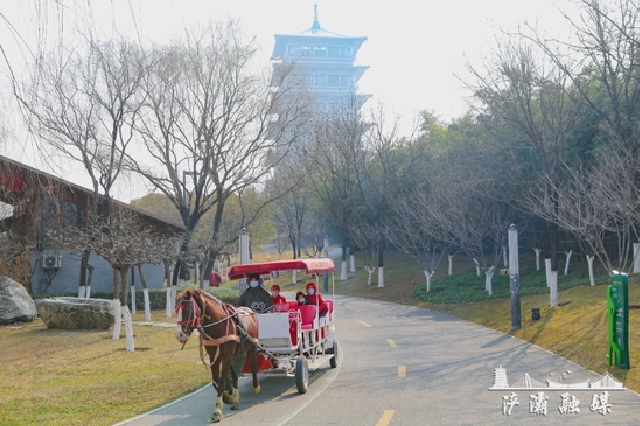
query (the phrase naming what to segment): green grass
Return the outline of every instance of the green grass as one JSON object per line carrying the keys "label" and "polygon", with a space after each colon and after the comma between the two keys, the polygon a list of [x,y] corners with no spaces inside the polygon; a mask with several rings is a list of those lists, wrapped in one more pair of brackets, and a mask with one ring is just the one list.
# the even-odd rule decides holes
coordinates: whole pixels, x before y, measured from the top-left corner
{"label": "green grass", "polygon": [[[489,300],[510,298],[510,275],[500,275],[499,271],[493,276],[492,283],[493,294],[489,295],[485,290],[485,275],[478,277],[474,266],[464,271],[451,276],[443,276],[433,281],[430,292],[426,294],[426,285],[419,286],[413,291],[413,295],[417,300],[439,304],[475,302]],[[534,265],[528,265],[525,269],[519,272],[519,287],[521,297],[550,292],[546,284],[544,270],[536,271]],[[588,280],[588,273],[586,270],[567,274],[558,274],[558,290],[560,291],[579,286],[583,286]],[[594,278],[597,283],[605,282],[609,277],[605,272],[599,271]]]}

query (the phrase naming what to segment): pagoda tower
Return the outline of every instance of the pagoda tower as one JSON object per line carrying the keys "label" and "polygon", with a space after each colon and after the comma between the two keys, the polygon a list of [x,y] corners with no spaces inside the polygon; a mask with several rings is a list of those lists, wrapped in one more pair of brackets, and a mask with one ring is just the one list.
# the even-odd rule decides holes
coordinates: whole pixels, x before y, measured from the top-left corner
{"label": "pagoda tower", "polygon": [[317,3],[314,7],[314,20],[311,27],[299,33],[293,34],[276,34],[272,58],[275,75],[283,64],[289,66],[293,63],[305,72],[307,79],[307,87],[318,107],[325,110],[330,110],[339,106],[346,100],[355,102],[359,109],[371,95],[357,94],[357,84],[362,75],[370,67],[355,64],[356,54],[363,43],[367,40],[367,36],[347,36],[331,32],[321,27],[318,18]]}

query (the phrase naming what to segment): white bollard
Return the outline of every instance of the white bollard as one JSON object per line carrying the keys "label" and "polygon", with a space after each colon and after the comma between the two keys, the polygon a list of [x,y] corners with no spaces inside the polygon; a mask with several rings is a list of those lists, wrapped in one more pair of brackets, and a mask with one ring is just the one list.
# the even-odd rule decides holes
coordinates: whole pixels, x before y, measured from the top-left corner
{"label": "white bollard", "polygon": [[546,283],[547,287],[550,287],[550,283],[551,263],[551,259],[549,258],[545,258],[545,265],[546,279]]}

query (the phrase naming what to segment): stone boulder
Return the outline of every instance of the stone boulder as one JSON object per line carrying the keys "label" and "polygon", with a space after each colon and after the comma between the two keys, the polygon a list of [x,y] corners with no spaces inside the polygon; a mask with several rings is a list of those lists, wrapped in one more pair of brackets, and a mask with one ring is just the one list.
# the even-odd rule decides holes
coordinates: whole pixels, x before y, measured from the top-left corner
{"label": "stone boulder", "polygon": [[38,314],[48,328],[65,329],[108,329],[114,324],[114,317],[111,300],[101,299],[81,299],[69,297],[58,297],[38,300],[37,305]]}
{"label": "stone boulder", "polygon": [[35,320],[37,312],[35,303],[28,293],[25,287],[11,278],[2,276],[0,279],[0,325],[11,324],[17,322],[31,322]]}

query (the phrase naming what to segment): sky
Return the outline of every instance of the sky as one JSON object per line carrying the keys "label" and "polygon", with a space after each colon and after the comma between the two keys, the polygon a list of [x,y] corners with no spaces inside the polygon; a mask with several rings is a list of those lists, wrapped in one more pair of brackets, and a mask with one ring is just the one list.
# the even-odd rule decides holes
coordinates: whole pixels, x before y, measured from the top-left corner
{"label": "sky", "polygon": [[[309,28],[313,22],[314,4],[318,3],[318,18],[322,27],[335,33],[369,37],[358,52],[356,63],[370,66],[358,84],[359,92],[374,95],[365,108],[381,103],[390,116],[401,115],[404,129],[408,129],[420,111],[431,110],[445,122],[466,113],[468,94],[464,88],[467,62],[479,67],[502,30],[513,30],[519,22],[525,21],[551,32],[566,30],[567,26],[558,10],[569,10],[568,0],[449,0],[436,2],[408,0],[381,1],[347,0],[230,0],[201,1],[197,0],[74,0],[79,4],[91,6],[91,16],[106,38],[116,31],[135,38],[139,33],[144,39],[161,42],[180,34],[186,26],[201,25],[230,16],[238,18],[247,37],[255,36],[259,47],[258,63],[267,70],[275,34],[297,33]],[[23,0],[0,3],[0,12],[8,18],[28,43],[35,39],[36,31],[34,6],[46,4],[48,0]],[[0,149],[2,154],[36,167],[42,167],[25,137],[15,136]],[[127,202],[148,192],[145,183],[135,178],[126,178],[116,185],[114,194],[118,200]],[[70,164],[48,171],[84,186],[89,186],[88,178],[82,169]],[[84,15],[67,12],[63,16],[67,28],[89,13],[84,9]],[[11,50],[11,42],[5,42],[12,60],[19,61],[21,50]],[[53,25],[60,18],[49,3],[48,16]],[[11,103],[6,94],[0,100],[6,105]],[[0,29],[0,40],[7,40],[6,35]],[[56,36],[52,34],[48,43],[56,42]]]}

